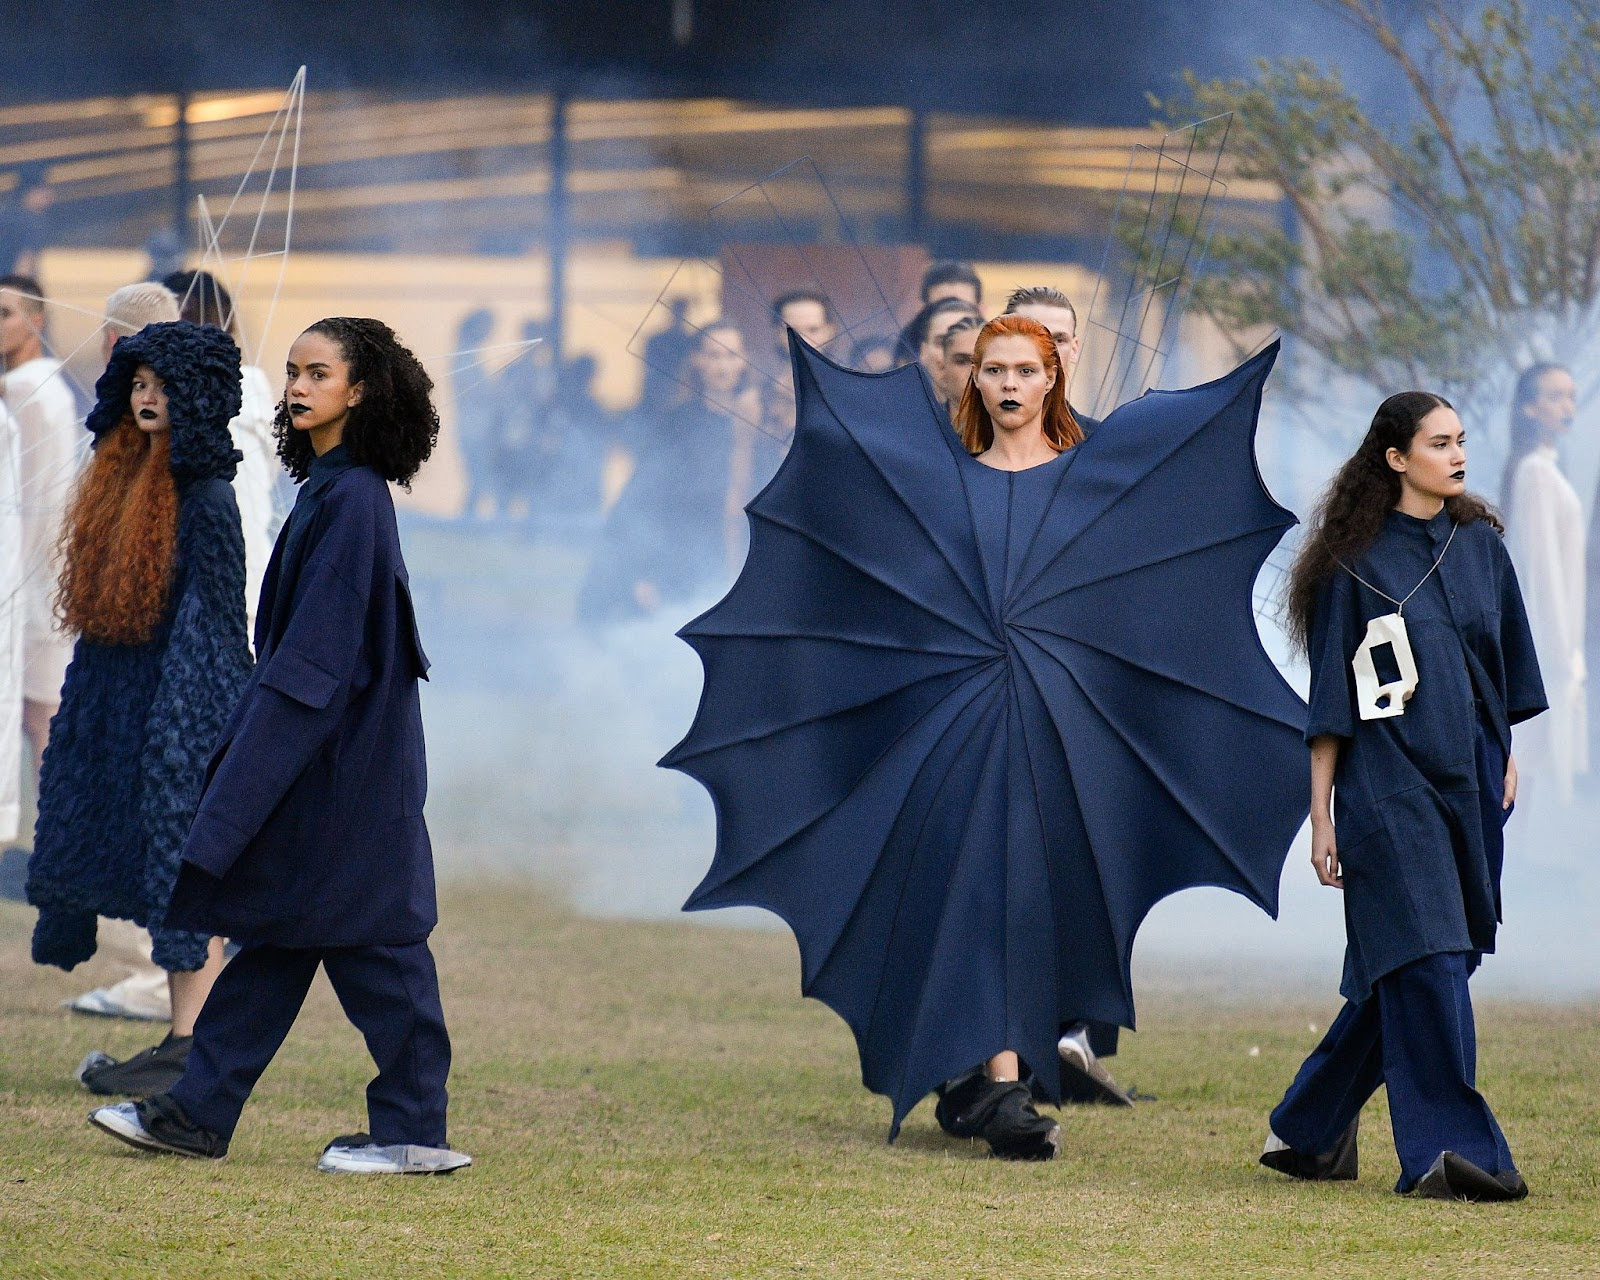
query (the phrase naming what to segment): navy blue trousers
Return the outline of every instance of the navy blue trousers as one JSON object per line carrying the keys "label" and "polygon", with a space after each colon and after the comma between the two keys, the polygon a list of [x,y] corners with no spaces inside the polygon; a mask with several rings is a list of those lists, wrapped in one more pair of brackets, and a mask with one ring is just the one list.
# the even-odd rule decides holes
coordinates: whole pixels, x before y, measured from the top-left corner
{"label": "navy blue trousers", "polygon": [[1475,1026],[1468,988],[1471,956],[1466,953],[1441,953],[1422,958],[1379,979],[1370,998],[1345,1006],[1300,1071],[1271,1118],[1271,1130],[1294,1149],[1309,1154],[1327,1154],[1379,1085],[1386,1085],[1394,1138],[1403,1173],[1395,1190],[1408,1192],[1443,1150],[1454,1151],[1492,1175],[1515,1169],[1503,1132],[1475,1084],[1476,1059]]}
{"label": "navy blue trousers", "polygon": [[366,1090],[370,1133],[377,1143],[441,1146],[446,1142],[447,1079],[451,1057],[433,958],[425,941],[402,945],[297,950],[266,945],[245,946],[222,970],[197,1019],[193,1044],[182,1080],[169,1092],[193,1122],[230,1139],[253,1087],[280,1047],[299,1012],[320,963],[346,1014],[361,1033],[379,1071]]}

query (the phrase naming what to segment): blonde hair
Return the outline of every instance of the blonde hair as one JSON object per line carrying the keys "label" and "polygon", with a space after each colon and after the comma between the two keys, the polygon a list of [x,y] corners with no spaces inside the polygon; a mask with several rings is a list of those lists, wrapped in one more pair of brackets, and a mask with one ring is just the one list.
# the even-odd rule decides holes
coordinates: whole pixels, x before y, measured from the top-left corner
{"label": "blonde hair", "polygon": [[177,321],[180,317],[178,300],[170,290],[157,282],[141,282],[121,287],[108,296],[105,307],[105,324],[119,336],[136,333],[152,323]]}

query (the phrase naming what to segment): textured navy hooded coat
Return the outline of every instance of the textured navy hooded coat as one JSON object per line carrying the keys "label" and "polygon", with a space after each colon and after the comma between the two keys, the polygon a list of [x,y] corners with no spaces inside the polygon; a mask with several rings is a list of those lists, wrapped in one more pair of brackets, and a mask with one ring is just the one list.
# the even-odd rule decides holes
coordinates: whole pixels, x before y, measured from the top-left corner
{"label": "textured navy hooded coat", "polygon": [[1372,617],[1394,612],[1394,604],[1340,570],[1320,593],[1309,637],[1311,675],[1307,740],[1330,734],[1342,740],[1335,778],[1334,805],[1348,944],[1342,994],[1356,1003],[1369,997],[1374,981],[1410,962],[1438,952],[1492,952],[1500,913],[1504,771],[1514,725],[1547,707],[1529,626],[1513,566],[1500,536],[1483,520],[1453,528],[1447,510],[1426,521],[1392,510],[1374,544],[1349,567],[1364,580],[1398,600],[1416,588],[1403,613],[1418,669],[1419,685],[1401,717],[1358,720],[1351,662]]}
{"label": "textured navy hooded coat", "polygon": [[222,734],[184,855],[168,921],[247,942],[302,948],[401,944],[424,939],[437,921],[431,848],[423,814],[426,772],[418,683],[428,665],[418,638],[390,489],[375,469],[353,464],[342,444],[315,460],[269,562],[256,624],[257,666],[238,708]]}
{"label": "textured navy hooded coat", "polygon": [[33,942],[34,960],[70,969],[95,953],[96,915],[129,919],[153,930],[156,963],[169,970],[194,970],[204,962],[208,934],[162,927],[184,840],[199,798],[207,759],[249,675],[251,663],[245,623],[243,537],[231,480],[238,460],[227,425],[241,403],[240,355],[232,339],[216,328],[176,322],[155,324],[119,341],[96,388],[97,402],[86,423],[98,442],[127,415],[134,372],[149,365],[165,384],[171,428],[171,465],[178,491],[178,531],[174,572],[165,614],[148,643],[135,646],[77,640],[44,758],[34,853],[29,863],[28,898],[40,911]]}

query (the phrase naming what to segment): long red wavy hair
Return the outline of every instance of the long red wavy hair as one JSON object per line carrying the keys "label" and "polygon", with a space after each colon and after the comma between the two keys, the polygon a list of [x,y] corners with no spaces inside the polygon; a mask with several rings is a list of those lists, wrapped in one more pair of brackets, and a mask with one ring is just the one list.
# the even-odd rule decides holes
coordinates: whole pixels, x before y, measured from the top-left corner
{"label": "long red wavy hair", "polygon": [[61,535],[62,569],[56,597],[57,612],[67,627],[93,642],[136,646],[150,640],[166,609],[175,565],[179,501],[170,463],[170,433],[150,435],[140,431],[129,415],[100,442],[78,486]]}
{"label": "long red wavy hair", "polygon": [[[1022,315],[1004,314],[986,323],[977,336],[973,358],[974,376],[981,367],[986,347],[997,338],[1009,336],[1026,337],[1034,343],[1044,370],[1055,374],[1055,382],[1046,395],[1043,407],[1042,428],[1046,442],[1059,453],[1082,442],[1084,435],[1072,412],[1066,393],[1066,378],[1055,343],[1049,330],[1038,321]],[[955,418],[955,426],[965,448],[974,456],[987,451],[995,440],[993,423],[974,379],[967,382]]]}

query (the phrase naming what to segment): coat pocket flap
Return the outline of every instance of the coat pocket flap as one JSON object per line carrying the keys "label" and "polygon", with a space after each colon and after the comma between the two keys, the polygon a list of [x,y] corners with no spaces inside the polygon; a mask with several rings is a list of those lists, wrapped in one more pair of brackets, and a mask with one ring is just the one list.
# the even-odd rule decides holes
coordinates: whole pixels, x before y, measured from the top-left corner
{"label": "coat pocket flap", "polygon": [[271,656],[261,671],[260,683],[280,692],[310,708],[319,710],[327,707],[341,683],[340,678],[292,648],[280,647]]}
{"label": "coat pocket flap", "polygon": [[422,679],[427,679],[431,664],[422,646],[413,603],[407,579],[403,574],[396,574],[396,581],[400,613],[399,626],[401,644],[410,643],[417,666],[417,675]]}

